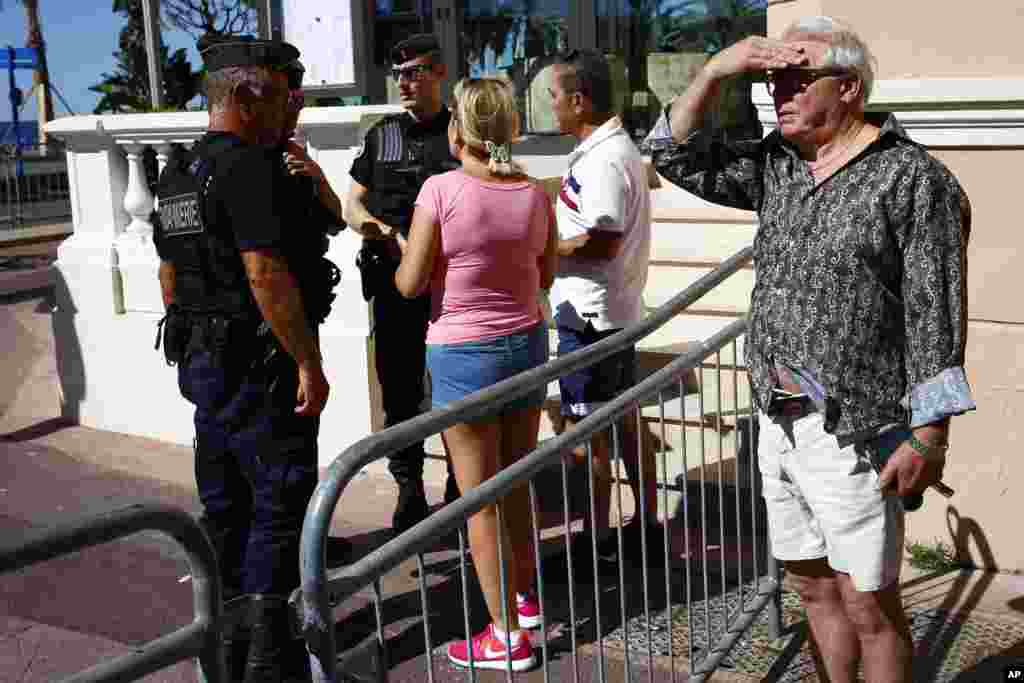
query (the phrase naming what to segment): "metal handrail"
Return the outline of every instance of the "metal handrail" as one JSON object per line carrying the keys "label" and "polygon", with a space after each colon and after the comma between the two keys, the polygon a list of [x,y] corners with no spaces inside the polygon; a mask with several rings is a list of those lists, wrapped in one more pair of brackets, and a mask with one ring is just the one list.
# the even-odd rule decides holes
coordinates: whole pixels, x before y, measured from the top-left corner
{"label": "metal handrail", "polygon": [[227,683],[228,679],[220,634],[222,604],[217,562],[211,542],[196,521],[185,511],[171,506],[152,504],[138,504],[44,530],[13,548],[0,548],[0,573],[14,571],[89,547],[112,541],[145,530],[161,531],[175,539],[186,551],[190,566],[195,616],[192,623],[146,644],[119,658],[99,664],[65,679],[63,683],[93,683],[134,680],[189,658],[198,658],[201,676],[209,683]]}
{"label": "metal handrail", "polygon": [[[357,562],[335,571],[328,579],[326,567],[326,542],[331,518],[344,489],[352,478],[369,463],[387,457],[452,425],[485,417],[499,411],[502,406],[568,373],[593,364],[636,343],[672,319],[752,260],[752,247],[744,248],[639,322],[592,345],[505,380],[458,401],[369,436],[346,449],[332,463],[313,494],[305,516],[300,545],[301,587],[291,596],[308,641],[315,680],[336,681],[336,647],[329,606],[329,591],[344,599],[409,557],[429,548],[440,535],[455,530],[467,518],[534,475],[565,450],[588,439],[638,406],[644,397],[670,380],[674,381],[745,331],[747,320],[735,321],[704,342],[695,344],[669,364],[575,425],[573,429],[547,441],[527,456]],[[763,585],[758,600],[767,600],[775,586]]]}

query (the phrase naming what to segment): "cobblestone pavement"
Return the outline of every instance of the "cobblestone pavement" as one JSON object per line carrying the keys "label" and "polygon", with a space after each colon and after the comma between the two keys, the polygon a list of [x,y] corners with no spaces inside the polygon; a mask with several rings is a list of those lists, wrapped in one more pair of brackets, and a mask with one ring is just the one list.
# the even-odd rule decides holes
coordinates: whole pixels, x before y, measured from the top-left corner
{"label": "cobblestone pavement", "polygon": [[[940,683],[1002,681],[1003,669],[1009,666],[1024,666],[1024,615],[929,605],[906,608],[915,645],[915,681],[934,681]],[[693,655],[698,662],[706,651],[709,633],[714,646],[740,604],[739,592],[734,588],[725,594],[694,601],[692,611],[681,606],[671,609],[671,621],[663,611],[651,617],[649,634],[645,616],[637,616],[607,635],[606,646],[624,657],[627,646],[625,631],[629,632],[628,645],[632,656],[642,661],[647,655],[648,641],[661,667],[668,666],[670,652],[686,664],[692,642]],[[818,681],[808,643],[806,615],[796,594],[786,591],[782,597],[783,635],[775,641],[769,637],[767,615],[763,612],[747,634],[737,644],[723,662],[720,670],[746,676],[751,680],[785,683]],[[969,584],[969,576],[984,583],[986,577],[979,572],[955,570],[926,576],[928,582],[953,578],[952,583]],[[745,587],[748,601],[752,586]]]}

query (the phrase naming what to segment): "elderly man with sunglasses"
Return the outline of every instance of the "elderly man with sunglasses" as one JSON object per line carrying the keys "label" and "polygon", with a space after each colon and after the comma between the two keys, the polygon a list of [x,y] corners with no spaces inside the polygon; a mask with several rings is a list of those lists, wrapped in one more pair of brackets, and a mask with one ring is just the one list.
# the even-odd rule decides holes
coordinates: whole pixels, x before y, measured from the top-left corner
{"label": "elderly man with sunglasses", "polygon": [[[818,671],[834,683],[855,681],[861,662],[867,682],[911,682],[912,642],[898,592],[906,506],[940,478],[944,466],[949,418],[975,408],[964,370],[966,323],[966,251],[971,211],[964,191],[949,170],[908,137],[893,116],[863,111],[873,84],[873,62],[866,44],[849,28],[825,16],[798,20],[777,40],[753,36],[717,54],[662,117],[646,142],[658,171],[671,182],[710,201],[759,213],[760,224],[754,241],[757,282],[752,293],[746,354],[760,429],[758,453],[773,553],[786,564],[787,578],[803,600],[820,657]],[[766,71],[779,127],[762,140],[729,141],[701,124],[723,78]]]}
{"label": "elderly man with sunglasses", "polygon": [[[350,170],[351,182],[344,211],[348,225],[365,239],[359,257],[364,297],[371,301],[375,367],[380,386],[386,428],[419,415],[425,393],[426,339],[430,302],[429,294],[406,300],[394,285],[394,275],[406,244],[416,198],[427,177],[458,168],[459,162],[451,155],[448,142],[449,110],[444,106],[442,84],[447,74],[437,39],[431,34],[414,34],[391,49],[392,74],[398,89],[399,101],[405,111],[384,117],[367,131],[362,148]],[[392,517],[392,530],[397,535],[423,520],[429,513],[423,480],[425,453],[422,441],[390,457],[389,469],[398,486],[398,501]],[[450,466],[444,501],[449,502],[459,495]]]}

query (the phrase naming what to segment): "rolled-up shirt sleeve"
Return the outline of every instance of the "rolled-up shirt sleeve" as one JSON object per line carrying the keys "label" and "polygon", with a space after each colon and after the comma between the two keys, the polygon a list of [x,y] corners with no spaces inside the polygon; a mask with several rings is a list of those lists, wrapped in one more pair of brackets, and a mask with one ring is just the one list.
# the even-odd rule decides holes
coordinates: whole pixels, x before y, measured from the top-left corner
{"label": "rolled-up shirt sleeve", "polygon": [[711,202],[743,210],[759,210],[763,195],[764,146],[762,140],[725,141],[710,128],[695,129],[682,143],[673,140],[667,107],[641,145],[642,152],[651,155],[653,165],[661,176],[681,188]]}
{"label": "rolled-up shirt sleeve", "polygon": [[902,402],[910,414],[910,427],[917,427],[975,409],[976,405],[966,378],[964,363],[967,329],[967,244],[970,230],[971,210],[966,194],[951,173],[938,161],[916,168],[910,187],[913,194],[909,199],[910,215],[906,216],[903,243],[903,292],[906,345],[907,392]]}
{"label": "rolled-up shirt sleeve", "polygon": [[963,367],[953,367],[944,370],[934,377],[910,388],[904,400],[904,407],[908,409],[910,416],[909,427],[914,428],[940,421],[940,420],[974,410],[976,406]]}

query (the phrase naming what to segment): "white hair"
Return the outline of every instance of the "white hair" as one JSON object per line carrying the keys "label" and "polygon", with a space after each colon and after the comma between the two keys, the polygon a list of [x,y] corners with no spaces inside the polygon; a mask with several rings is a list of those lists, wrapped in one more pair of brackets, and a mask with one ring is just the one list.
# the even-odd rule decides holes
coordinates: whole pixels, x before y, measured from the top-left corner
{"label": "white hair", "polygon": [[828,16],[810,16],[796,20],[786,28],[782,35],[797,33],[818,35],[830,45],[825,53],[823,66],[833,66],[845,68],[856,73],[863,86],[863,103],[867,102],[872,92],[875,75],[875,59],[865,42],[850,26]]}

